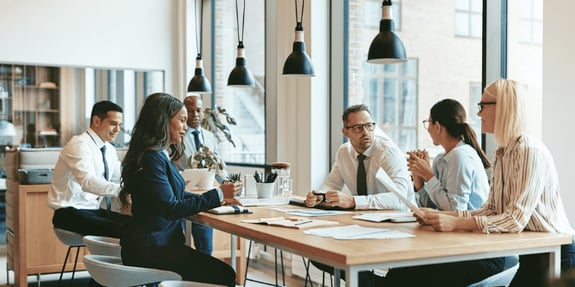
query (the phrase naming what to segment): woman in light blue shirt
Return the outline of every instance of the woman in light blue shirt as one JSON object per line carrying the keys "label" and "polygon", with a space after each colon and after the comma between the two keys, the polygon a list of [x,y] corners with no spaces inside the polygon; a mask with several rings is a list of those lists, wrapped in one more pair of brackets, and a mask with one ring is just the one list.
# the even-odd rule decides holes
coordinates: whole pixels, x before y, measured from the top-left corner
{"label": "woman in light blue shirt", "polygon": [[437,156],[430,168],[428,152],[424,150],[408,152],[408,167],[412,173],[414,186],[416,192],[416,198],[420,206],[452,211],[459,210],[472,210],[480,208],[487,199],[489,192],[489,184],[486,172],[491,166],[487,158],[477,142],[474,131],[466,121],[466,114],[462,105],[454,99],[445,99],[435,104],[431,109],[429,119],[422,122],[436,145],[441,145],[446,152]]}

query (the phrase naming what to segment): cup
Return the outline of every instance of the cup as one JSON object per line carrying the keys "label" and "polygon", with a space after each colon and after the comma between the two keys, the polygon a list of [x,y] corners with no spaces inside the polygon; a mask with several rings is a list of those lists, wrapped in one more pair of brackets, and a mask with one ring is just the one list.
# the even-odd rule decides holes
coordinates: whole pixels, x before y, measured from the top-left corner
{"label": "cup", "polygon": [[273,195],[275,184],[275,182],[267,183],[258,183],[260,182],[256,183],[256,188],[258,196],[258,198],[271,198]]}

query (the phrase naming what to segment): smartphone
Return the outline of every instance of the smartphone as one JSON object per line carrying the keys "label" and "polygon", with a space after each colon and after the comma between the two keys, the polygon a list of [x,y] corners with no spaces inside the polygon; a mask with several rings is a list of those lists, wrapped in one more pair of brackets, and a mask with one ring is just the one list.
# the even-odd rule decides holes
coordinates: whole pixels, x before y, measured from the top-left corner
{"label": "smartphone", "polygon": [[404,217],[394,217],[390,219],[390,222],[396,223],[413,222],[417,222],[416,217],[412,216],[406,216]]}

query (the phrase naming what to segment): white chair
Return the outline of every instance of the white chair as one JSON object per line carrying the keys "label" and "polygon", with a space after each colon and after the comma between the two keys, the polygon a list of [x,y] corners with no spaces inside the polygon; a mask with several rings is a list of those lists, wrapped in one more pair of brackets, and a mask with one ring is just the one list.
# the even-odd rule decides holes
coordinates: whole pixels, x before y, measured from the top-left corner
{"label": "white chair", "polygon": [[65,259],[63,264],[58,283],[58,286],[60,286],[63,275],[70,252],[72,248],[76,248],[76,255],[73,268],[72,273],[71,281],[73,281],[77,264],[80,248],[84,247],[83,236],[81,234],[62,229],[53,227],[53,229],[57,237],[62,243],[68,247]]}
{"label": "white chair", "polygon": [[172,280],[179,280],[183,279],[180,275],[174,272],[164,270],[123,265],[120,257],[100,255],[84,255],[84,264],[91,277],[100,285],[114,287],[124,287],[137,286],[149,284],[155,284],[163,281]]}
{"label": "white chair", "polygon": [[499,273],[495,274],[480,281],[472,284],[467,287],[482,287],[505,286],[509,286],[515,275],[519,267],[519,262],[517,264]]}
{"label": "white chair", "polygon": [[91,254],[98,255],[105,255],[110,256],[121,257],[121,252],[120,239],[108,237],[91,235],[87,235],[83,237],[83,241],[86,247]]}
{"label": "white chair", "polygon": [[188,281],[183,281],[167,280],[169,281],[164,281],[160,282],[159,287],[225,287],[225,285],[217,285],[205,283],[192,282]]}

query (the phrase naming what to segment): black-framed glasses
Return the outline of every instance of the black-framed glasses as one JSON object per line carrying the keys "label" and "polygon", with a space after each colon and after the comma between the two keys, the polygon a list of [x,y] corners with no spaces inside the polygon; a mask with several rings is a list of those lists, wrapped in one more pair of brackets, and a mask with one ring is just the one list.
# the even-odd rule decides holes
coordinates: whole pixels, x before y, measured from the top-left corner
{"label": "black-framed glasses", "polygon": [[376,125],[375,122],[370,122],[372,123],[361,124],[345,127],[346,129],[350,129],[355,133],[359,133],[363,132],[364,129],[370,132],[373,131],[374,131]]}
{"label": "black-framed glasses", "polygon": [[430,121],[431,120],[425,119],[427,120],[423,120],[422,123],[425,129],[428,129]]}
{"label": "black-framed glasses", "polygon": [[494,105],[497,103],[495,102],[479,102],[478,105],[479,112],[482,112],[483,108],[487,105]]}

